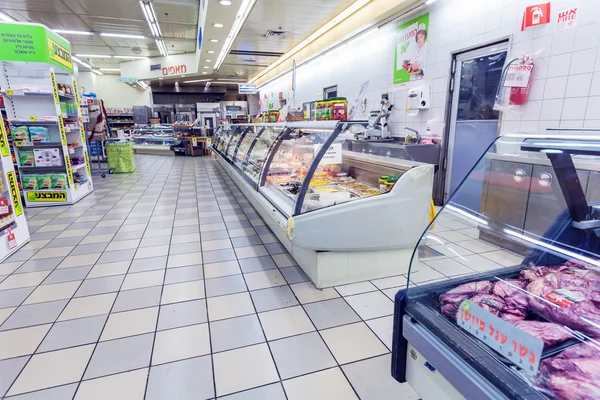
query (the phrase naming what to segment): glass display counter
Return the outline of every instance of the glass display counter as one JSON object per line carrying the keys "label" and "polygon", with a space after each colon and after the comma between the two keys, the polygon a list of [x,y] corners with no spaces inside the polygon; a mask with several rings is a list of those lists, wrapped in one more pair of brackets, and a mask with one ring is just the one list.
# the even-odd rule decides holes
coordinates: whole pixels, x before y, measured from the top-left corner
{"label": "glass display counter", "polygon": [[147,154],[163,154],[170,151],[170,146],[175,144],[176,131],[170,125],[150,125],[144,126],[137,125],[132,131],[131,135],[134,143],[133,148],[136,153]]}
{"label": "glass display counter", "polygon": [[[400,382],[408,381],[423,399],[591,399],[600,397],[600,385],[597,380],[600,363],[600,229],[600,182],[593,178],[600,170],[600,140],[579,140],[531,135],[499,138],[487,151],[420,239],[411,261],[407,288],[396,295],[392,373]],[[525,200],[522,207],[506,207],[510,197],[543,189],[548,207],[530,215],[539,217],[535,233],[523,227],[522,216],[534,199]],[[520,165],[524,162],[544,166],[546,171],[537,175]],[[518,163],[511,169],[498,168],[498,161]]]}
{"label": "glass display counter", "polygon": [[[388,257],[397,256],[405,258],[408,266],[410,244],[415,244],[418,236],[428,223],[433,177],[433,166],[412,161],[355,153],[343,148],[348,133],[364,130],[367,122],[355,121],[350,122],[324,121],[268,124],[226,125],[218,129],[212,148],[219,155],[218,159],[297,261],[319,287],[342,283],[392,275],[399,270],[396,264],[385,265]],[[381,252],[370,269],[358,264],[372,252]],[[325,272],[319,270],[328,258],[334,260]]]}

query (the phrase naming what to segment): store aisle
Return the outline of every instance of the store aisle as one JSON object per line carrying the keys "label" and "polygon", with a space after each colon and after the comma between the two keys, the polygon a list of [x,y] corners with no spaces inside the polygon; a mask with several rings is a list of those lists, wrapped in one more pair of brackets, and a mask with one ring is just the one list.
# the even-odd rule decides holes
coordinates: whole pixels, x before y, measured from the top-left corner
{"label": "store aisle", "polygon": [[181,158],[137,155],[137,173],[95,178],[96,191],[74,206],[27,210],[33,241],[0,265],[0,396],[22,400],[45,399],[181,399],[276,400],[417,399],[409,385],[396,383],[389,375],[393,304],[391,298],[407,279],[401,276],[322,290],[315,289],[222,169],[209,158]]}

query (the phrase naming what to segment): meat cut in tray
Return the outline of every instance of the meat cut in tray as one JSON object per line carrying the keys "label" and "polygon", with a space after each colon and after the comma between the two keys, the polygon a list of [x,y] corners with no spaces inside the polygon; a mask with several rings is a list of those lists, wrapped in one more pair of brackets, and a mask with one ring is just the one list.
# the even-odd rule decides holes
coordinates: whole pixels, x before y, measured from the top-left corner
{"label": "meat cut in tray", "polygon": [[540,391],[552,398],[568,400],[600,399],[600,342],[593,338],[600,338],[600,272],[589,268],[576,261],[571,261],[555,266],[536,266],[525,269],[520,272],[518,279],[499,279],[494,282],[485,280],[466,283],[445,292],[439,296],[441,312],[454,321],[461,303],[466,299],[495,315],[511,323],[518,328],[544,342],[545,355],[540,365],[540,370],[534,384]]}

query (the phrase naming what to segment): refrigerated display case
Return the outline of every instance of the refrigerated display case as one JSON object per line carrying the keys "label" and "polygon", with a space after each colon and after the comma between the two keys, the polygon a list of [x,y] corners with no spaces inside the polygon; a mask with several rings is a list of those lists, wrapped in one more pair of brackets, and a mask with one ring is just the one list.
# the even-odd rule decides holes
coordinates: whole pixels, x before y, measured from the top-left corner
{"label": "refrigerated display case", "polygon": [[[600,368],[600,227],[600,203],[586,200],[584,189],[590,193],[598,189],[597,182],[579,174],[578,170],[600,171],[600,138],[550,137],[545,135],[499,137],[482,157],[432,223],[433,229],[424,233],[414,251],[410,266],[407,289],[398,292],[395,299],[392,375],[400,382],[409,382],[423,400],[437,399],[591,399],[600,397],[600,384],[597,379]],[[508,197],[497,189],[502,186],[507,190],[527,191],[530,186],[537,185],[539,177],[524,170],[496,168],[497,161],[528,160],[551,171],[558,189],[560,211],[540,236],[523,228],[523,212],[528,206],[527,201],[519,208],[502,207]],[[544,218],[541,210],[534,215]]]}
{"label": "refrigerated display case", "polygon": [[133,146],[134,152],[140,154],[163,154],[172,155],[170,147],[176,143],[174,138],[176,132],[171,125],[148,125],[146,126],[137,126],[132,130]]}
{"label": "refrigerated display case", "polygon": [[[319,288],[404,273],[414,246],[428,223],[433,177],[433,166],[412,161],[355,153],[344,149],[345,138],[351,133],[366,129],[366,122],[348,122],[325,121],[321,122],[296,122],[277,124],[245,124],[220,126],[212,145],[218,160],[294,258]],[[405,267],[395,261],[403,258]]]}

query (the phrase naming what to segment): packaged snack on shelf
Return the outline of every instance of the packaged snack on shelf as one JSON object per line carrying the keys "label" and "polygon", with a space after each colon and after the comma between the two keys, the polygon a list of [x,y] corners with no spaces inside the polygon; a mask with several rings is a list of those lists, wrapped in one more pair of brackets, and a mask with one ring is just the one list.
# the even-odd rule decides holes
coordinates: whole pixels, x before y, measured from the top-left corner
{"label": "packaged snack on shelf", "polygon": [[9,203],[8,199],[6,199],[2,196],[0,194],[0,217],[4,217],[10,213]]}
{"label": "packaged snack on shelf", "polygon": [[28,128],[29,130],[30,141],[41,142],[48,142],[49,140],[49,133],[47,128],[42,126],[33,126]]}
{"label": "packaged snack on shelf", "polygon": [[33,175],[23,175],[22,178],[22,183],[23,189],[28,190],[34,190],[38,189],[38,181],[37,176]]}
{"label": "packaged snack on shelf", "polygon": [[13,140],[29,140],[29,131],[27,126],[20,126],[16,127],[12,127],[11,130],[11,135]]}
{"label": "packaged snack on shelf", "polygon": [[65,174],[52,174],[51,177],[52,185],[52,189],[66,189],[67,187],[67,175]]}
{"label": "packaged snack on shelf", "polygon": [[34,152],[32,151],[26,151],[20,150],[19,153],[19,165],[22,166],[29,166],[27,167],[35,166]]}
{"label": "packaged snack on shelf", "polygon": [[52,187],[52,175],[48,174],[43,174],[45,175],[37,175],[38,184],[38,188],[41,190],[51,189]]}
{"label": "packaged snack on shelf", "polygon": [[58,148],[52,148],[48,149],[34,149],[35,160],[36,166],[40,167],[43,166],[62,166],[62,159],[60,151]]}

